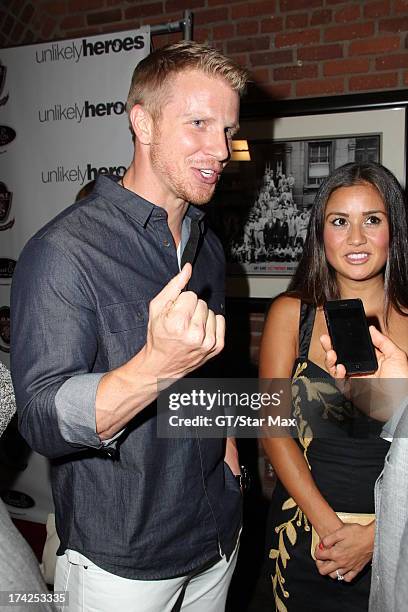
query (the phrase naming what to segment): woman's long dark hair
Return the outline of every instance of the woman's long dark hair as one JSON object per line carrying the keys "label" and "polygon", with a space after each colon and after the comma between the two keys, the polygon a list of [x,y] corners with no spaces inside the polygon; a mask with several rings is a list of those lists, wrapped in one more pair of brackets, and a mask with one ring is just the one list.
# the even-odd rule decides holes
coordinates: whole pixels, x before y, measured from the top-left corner
{"label": "woman's long dark hair", "polygon": [[385,310],[386,320],[391,306],[404,315],[403,309],[408,309],[408,244],[407,211],[403,192],[397,180],[389,170],[380,164],[372,162],[362,163],[352,162],[337,168],[321,185],[317,193],[312,207],[303,254],[288,289],[289,295],[295,295],[304,301],[320,306],[329,299],[339,299],[339,292],[334,271],[327,261],[324,246],[323,233],[326,204],[335,189],[369,183],[377,189],[384,203],[388,218],[389,230],[389,252],[384,274],[385,284]]}

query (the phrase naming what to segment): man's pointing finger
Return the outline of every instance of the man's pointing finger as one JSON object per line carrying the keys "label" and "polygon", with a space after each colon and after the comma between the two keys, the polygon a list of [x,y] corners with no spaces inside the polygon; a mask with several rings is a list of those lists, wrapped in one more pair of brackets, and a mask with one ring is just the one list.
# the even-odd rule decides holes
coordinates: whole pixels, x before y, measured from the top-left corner
{"label": "man's pointing finger", "polygon": [[192,271],[192,267],[190,263],[186,263],[181,271],[167,283],[163,289],[155,296],[151,303],[151,307],[153,307],[156,312],[161,312],[170,303],[175,301],[183,290],[187,285],[191,277]]}

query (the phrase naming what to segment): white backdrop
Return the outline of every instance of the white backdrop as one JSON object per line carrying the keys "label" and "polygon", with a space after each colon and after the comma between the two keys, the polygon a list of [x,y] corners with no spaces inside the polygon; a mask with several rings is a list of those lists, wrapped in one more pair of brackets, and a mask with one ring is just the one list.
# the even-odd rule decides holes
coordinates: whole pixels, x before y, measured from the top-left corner
{"label": "white backdrop", "polygon": [[[74,201],[79,190],[96,177],[98,171],[105,172],[110,168],[111,172],[122,175],[130,162],[133,149],[125,109],[125,103],[133,70],[139,61],[150,52],[150,29],[143,29],[43,44],[0,49],[0,320],[0,359],[9,366],[9,299],[12,268],[26,242],[39,228]],[[47,472],[48,465],[45,459],[34,453],[26,470],[21,473],[12,488],[31,497],[36,504],[31,508],[8,507],[14,516],[45,523],[47,514],[53,508]]]}

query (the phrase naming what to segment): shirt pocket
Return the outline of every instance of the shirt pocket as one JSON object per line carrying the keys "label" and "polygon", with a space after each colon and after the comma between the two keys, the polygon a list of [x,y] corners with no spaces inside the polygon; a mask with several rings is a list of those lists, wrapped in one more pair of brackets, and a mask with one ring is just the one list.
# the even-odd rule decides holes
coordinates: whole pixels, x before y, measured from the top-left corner
{"label": "shirt pocket", "polygon": [[137,300],[133,301],[112,304],[102,307],[101,311],[104,324],[106,344],[110,369],[114,368],[123,364],[140,351],[146,341],[148,318],[148,303],[144,300]]}

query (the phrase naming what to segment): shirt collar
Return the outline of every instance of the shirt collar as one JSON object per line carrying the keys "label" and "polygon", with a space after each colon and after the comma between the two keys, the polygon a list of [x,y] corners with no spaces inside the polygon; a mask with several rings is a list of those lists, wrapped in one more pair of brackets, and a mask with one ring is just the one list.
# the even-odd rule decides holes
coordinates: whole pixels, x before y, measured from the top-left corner
{"label": "shirt collar", "polygon": [[[145,227],[151,216],[158,218],[167,218],[167,212],[161,207],[151,203],[135,193],[122,187],[118,182],[121,177],[102,175],[98,175],[93,191],[102,197],[107,199],[143,226]],[[186,214],[189,218],[198,222],[204,218],[205,212],[190,204],[187,210]]]}

